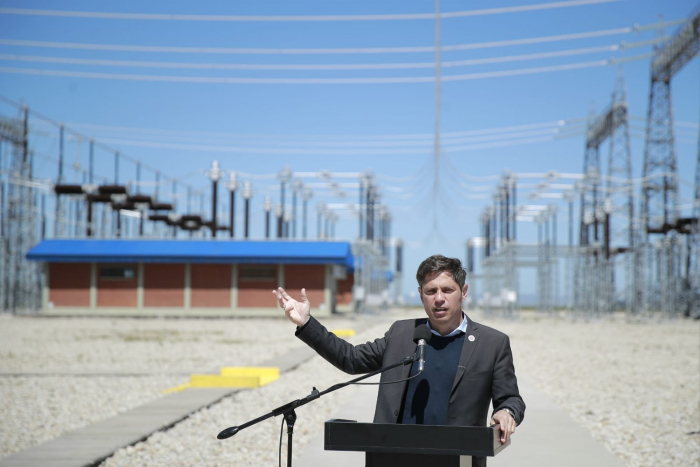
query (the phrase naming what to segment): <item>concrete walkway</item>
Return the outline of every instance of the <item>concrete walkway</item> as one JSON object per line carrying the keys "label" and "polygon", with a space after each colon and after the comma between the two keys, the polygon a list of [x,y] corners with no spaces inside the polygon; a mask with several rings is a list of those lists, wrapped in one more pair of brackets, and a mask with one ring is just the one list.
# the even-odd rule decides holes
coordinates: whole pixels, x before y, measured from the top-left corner
{"label": "concrete walkway", "polygon": [[[210,406],[227,396],[241,390],[230,388],[191,388],[184,391],[172,393],[154,401],[100,422],[71,432],[55,439],[14,454],[0,461],[0,467],[33,467],[40,466],[63,467],[79,467],[95,465],[112,455],[118,449],[138,443],[155,432],[169,428],[200,409]],[[316,354],[310,349],[305,347],[296,351],[263,363],[259,366],[276,366],[282,372],[289,371]],[[218,373],[219,369],[215,369],[212,373]]]}
{"label": "concrete walkway", "polygon": [[[587,430],[577,424],[561,409],[552,402],[540,391],[520,378],[519,383],[521,394],[527,406],[525,420],[513,436],[511,445],[496,456],[488,460],[489,467],[541,467],[545,466],[590,467],[623,467],[624,463],[607,450],[604,446],[594,440]],[[323,434],[312,440],[295,464],[304,467],[364,467],[364,453],[329,451],[323,451]],[[361,422],[372,422],[377,392],[377,386],[359,386],[351,400],[338,410],[333,418],[351,419]]]}

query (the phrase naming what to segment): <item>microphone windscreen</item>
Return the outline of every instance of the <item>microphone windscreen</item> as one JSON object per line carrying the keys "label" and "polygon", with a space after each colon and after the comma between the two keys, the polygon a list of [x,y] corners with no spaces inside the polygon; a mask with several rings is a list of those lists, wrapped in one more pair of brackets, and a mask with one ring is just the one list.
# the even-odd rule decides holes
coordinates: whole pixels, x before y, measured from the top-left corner
{"label": "microphone windscreen", "polygon": [[421,325],[417,327],[416,326],[413,337],[413,341],[417,344],[420,339],[423,339],[427,342],[429,342],[432,336],[432,332],[430,330],[427,325]]}

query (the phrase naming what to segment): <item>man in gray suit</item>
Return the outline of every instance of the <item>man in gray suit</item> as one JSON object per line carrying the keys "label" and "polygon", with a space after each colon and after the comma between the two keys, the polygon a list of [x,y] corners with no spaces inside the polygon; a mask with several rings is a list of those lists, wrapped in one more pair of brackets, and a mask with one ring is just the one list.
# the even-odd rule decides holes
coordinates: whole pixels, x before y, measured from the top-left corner
{"label": "man in gray suit", "polygon": [[[382,338],[355,346],[335,336],[310,315],[310,304],[303,288],[300,301],[293,299],[281,288],[273,292],[288,318],[297,326],[296,335],[330,363],[349,374],[367,373],[399,361],[405,357],[415,353],[417,344],[412,341],[416,326],[427,324],[433,334],[426,349],[425,370],[418,376],[418,364],[400,366],[381,374],[381,383],[407,379],[403,383],[379,385],[374,423],[393,423],[466,426],[486,426],[489,403],[493,402],[494,411],[489,424],[498,424],[501,431],[501,442],[506,443],[524,417],[525,405],[519,394],[508,335],[472,321],[461,309],[467,295],[466,273],[458,259],[435,255],[422,262],[416,275],[420,297],[428,318],[396,321]],[[485,458],[474,458],[473,466],[485,466]]]}

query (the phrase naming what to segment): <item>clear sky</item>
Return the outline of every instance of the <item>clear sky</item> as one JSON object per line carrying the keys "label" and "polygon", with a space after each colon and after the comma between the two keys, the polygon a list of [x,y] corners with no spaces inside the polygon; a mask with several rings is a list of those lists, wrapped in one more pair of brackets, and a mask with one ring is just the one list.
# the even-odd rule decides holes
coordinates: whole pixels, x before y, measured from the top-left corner
{"label": "clear sky", "polygon": [[[584,150],[583,122],[593,104],[597,113],[609,105],[618,69],[602,61],[650,53],[652,45],[622,49],[618,46],[655,38],[655,30],[632,33],[632,26],[685,18],[698,4],[692,0],[632,0],[600,2],[531,11],[513,11],[509,7],[553,3],[548,0],[441,1],[441,13],[473,12],[441,19],[440,43],[458,50],[443,50],[441,124],[443,158],[439,168],[440,198],[432,197],[435,114],[435,38],[434,3],[430,1],[266,1],[262,2],[48,1],[0,0],[0,94],[66,125],[191,186],[209,191],[205,171],[216,158],[224,170],[234,170],[254,185],[252,236],[262,236],[263,221],[261,205],[266,194],[278,203],[279,189],[274,178],[261,178],[288,166],[295,172],[374,172],[394,219],[392,235],[406,241],[404,290],[415,288],[412,273],[423,258],[436,252],[464,258],[465,239],[480,235],[478,220],[496,181],[470,178],[501,175],[506,168],[515,172],[581,172]],[[700,118],[700,60],[694,59],[672,81],[674,119],[678,122],[676,147],[681,185],[681,206],[690,203],[698,146],[698,122]],[[622,64],[632,121],[632,164],[635,178],[642,175],[644,120],[648,107],[650,58]],[[56,178],[57,128],[36,122],[33,127],[35,151],[46,156],[37,166],[39,176]],[[357,188],[344,187],[345,198],[332,195],[319,178],[304,178],[316,192],[311,206],[320,200],[339,206],[357,200]],[[163,19],[33,14],[15,9],[196,16]],[[73,163],[86,167],[86,145],[66,140],[66,178],[74,180]],[[351,210],[339,209],[338,238],[356,238],[358,221]],[[111,180],[115,169],[112,154],[99,149],[95,172]],[[375,15],[375,20],[364,18],[287,21],[291,16]],[[135,178],[134,164],[121,161],[119,181]],[[535,226],[519,225],[519,240],[534,242]],[[380,15],[427,14],[428,19],[385,19]],[[1,103],[0,116],[17,115],[13,108]],[[565,238],[566,218],[559,216],[560,238]],[[527,294],[535,283],[526,277],[522,284]],[[601,151],[605,171],[608,144]],[[153,179],[153,173],[143,170],[142,179]],[[677,31],[675,26],[666,28],[667,36]],[[339,184],[357,181],[337,178]],[[248,21],[259,15],[266,21]],[[432,231],[436,220],[439,236]],[[550,38],[583,33],[575,37]]]}

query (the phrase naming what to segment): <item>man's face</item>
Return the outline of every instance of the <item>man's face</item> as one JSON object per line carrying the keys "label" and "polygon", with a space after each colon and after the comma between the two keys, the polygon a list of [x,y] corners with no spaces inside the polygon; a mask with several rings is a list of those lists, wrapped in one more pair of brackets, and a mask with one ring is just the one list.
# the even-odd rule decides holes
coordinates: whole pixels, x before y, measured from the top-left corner
{"label": "man's face", "polygon": [[444,271],[429,274],[426,278],[423,286],[419,288],[420,297],[430,321],[431,327],[441,334],[444,335],[454,330],[460,325],[462,318],[462,302],[466,299],[468,286],[465,284],[461,290],[451,273]]}

